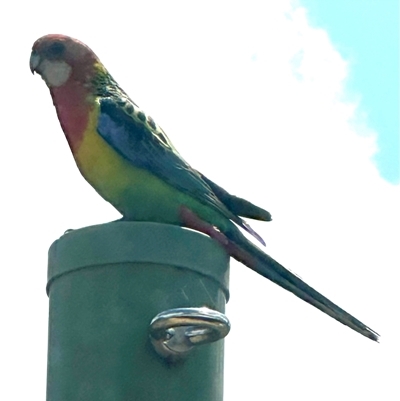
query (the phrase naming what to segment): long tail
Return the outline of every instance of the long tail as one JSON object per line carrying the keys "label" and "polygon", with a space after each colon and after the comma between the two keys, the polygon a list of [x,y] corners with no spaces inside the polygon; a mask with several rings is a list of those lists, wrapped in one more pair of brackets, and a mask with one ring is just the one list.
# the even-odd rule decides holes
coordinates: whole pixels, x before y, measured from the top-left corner
{"label": "long tail", "polygon": [[226,250],[229,255],[266,278],[267,278],[328,315],[359,333],[372,340],[378,341],[379,334],[345,311],[315,290],[268,255],[262,251],[250,242],[246,238],[233,223],[226,224],[223,233],[210,224],[202,220],[187,207],[181,206],[180,215],[182,221],[185,226],[202,232],[208,235],[221,244]]}
{"label": "long tail", "polygon": [[298,297],[322,311],[343,324],[374,341],[378,341],[379,334],[345,311],[318,292],[311,287],[276,261],[251,243],[237,230],[232,230],[224,235],[229,239],[223,245],[229,254],[233,257],[253,270],[294,294]]}

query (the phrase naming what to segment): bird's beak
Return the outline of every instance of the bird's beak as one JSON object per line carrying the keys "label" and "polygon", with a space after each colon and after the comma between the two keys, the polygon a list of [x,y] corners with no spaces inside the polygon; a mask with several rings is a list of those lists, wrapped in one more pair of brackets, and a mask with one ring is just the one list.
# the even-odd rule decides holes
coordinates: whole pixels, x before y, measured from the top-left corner
{"label": "bird's beak", "polygon": [[39,54],[34,50],[33,50],[30,57],[30,69],[32,73],[33,74],[34,74],[41,61]]}

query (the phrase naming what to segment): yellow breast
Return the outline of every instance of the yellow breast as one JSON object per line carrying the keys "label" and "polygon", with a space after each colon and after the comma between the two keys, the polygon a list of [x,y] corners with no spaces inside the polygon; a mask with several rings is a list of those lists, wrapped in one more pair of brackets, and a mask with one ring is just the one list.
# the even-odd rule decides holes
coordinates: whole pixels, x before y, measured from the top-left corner
{"label": "yellow breast", "polygon": [[124,158],[99,135],[96,128],[99,114],[99,104],[90,113],[89,120],[79,147],[75,152],[74,156],[80,172],[84,177],[104,199],[108,201],[128,219],[133,220],[149,220],[169,222],[179,224],[178,213],[181,193],[148,171],[136,167]]}

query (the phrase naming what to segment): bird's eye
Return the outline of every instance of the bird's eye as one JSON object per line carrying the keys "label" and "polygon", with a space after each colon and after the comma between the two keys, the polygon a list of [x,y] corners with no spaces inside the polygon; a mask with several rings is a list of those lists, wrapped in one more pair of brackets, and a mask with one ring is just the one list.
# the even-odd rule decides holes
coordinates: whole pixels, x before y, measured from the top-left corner
{"label": "bird's eye", "polygon": [[63,43],[59,42],[54,42],[49,46],[47,50],[47,54],[48,58],[56,58],[62,55],[65,49],[65,45]]}

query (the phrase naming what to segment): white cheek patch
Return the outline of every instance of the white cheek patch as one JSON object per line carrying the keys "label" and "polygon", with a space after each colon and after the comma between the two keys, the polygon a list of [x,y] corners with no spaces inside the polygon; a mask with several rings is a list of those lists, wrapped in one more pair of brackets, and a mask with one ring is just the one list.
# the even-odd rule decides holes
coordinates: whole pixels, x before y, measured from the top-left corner
{"label": "white cheek patch", "polygon": [[43,60],[40,66],[40,72],[42,77],[46,83],[50,87],[58,87],[64,84],[69,78],[72,70],[70,66],[66,62],[62,61],[57,61]]}

